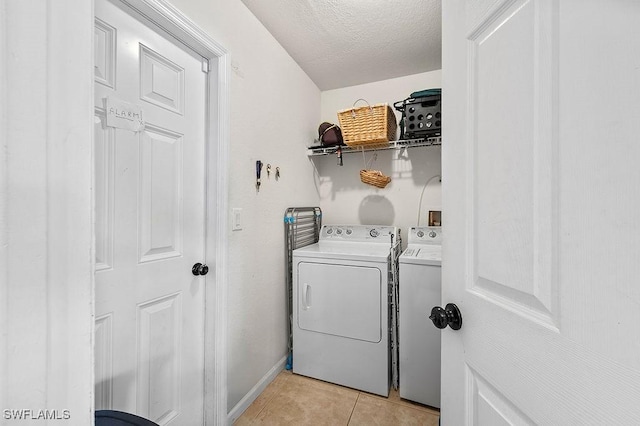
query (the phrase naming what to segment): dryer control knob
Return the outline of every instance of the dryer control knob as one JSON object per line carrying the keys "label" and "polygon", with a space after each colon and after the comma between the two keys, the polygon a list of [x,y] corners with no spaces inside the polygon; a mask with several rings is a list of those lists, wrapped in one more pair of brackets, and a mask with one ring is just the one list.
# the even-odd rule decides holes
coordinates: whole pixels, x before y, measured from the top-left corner
{"label": "dryer control knob", "polygon": [[370,236],[375,238],[379,236],[379,232],[375,229],[371,229],[370,232]]}
{"label": "dryer control knob", "polygon": [[326,232],[329,236],[330,235],[333,233],[333,229],[332,228],[328,228]]}
{"label": "dryer control knob", "polygon": [[351,230],[353,229],[347,229],[346,232],[347,235],[351,235],[353,231]]}
{"label": "dryer control knob", "polygon": [[436,233],[435,231],[431,231],[429,234],[429,237],[434,238],[438,235]]}
{"label": "dryer control knob", "polygon": [[422,231],[418,231],[417,234],[418,237],[421,238],[424,236],[424,232]]}

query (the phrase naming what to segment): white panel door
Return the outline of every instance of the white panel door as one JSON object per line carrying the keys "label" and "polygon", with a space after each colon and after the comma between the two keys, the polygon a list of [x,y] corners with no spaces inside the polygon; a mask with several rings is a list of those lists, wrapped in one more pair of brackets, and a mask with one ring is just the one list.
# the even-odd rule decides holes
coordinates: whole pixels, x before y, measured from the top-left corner
{"label": "white panel door", "polygon": [[640,5],[637,1],[449,0],[443,3],[443,84],[445,128],[443,132],[443,206],[447,238],[443,243],[443,304],[454,302],[462,311],[463,325],[459,332],[448,328],[442,331],[442,425],[467,425],[536,424],[563,425],[640,424],[640,261],[640,225],[638,220],[640,169],[640,119]]}
{"label": "white panel door", "polygon": [[[202,59],[173,40],[164,37],[106,0],[97,0],[95,4],[95,194],[96,258],[96,341],[95,349],[96,409],[112,409],[135,413],[161,424],[190,425],[203,424],[204,360],[204,312],[205,280],[203,276],[193,276],[191,269],[196,262],[204,263],[205,205],[205,123],[206,75],[202,70]],[[139,132],[107,126],[106,97],[130,103],[141,108],[145,126]]]}

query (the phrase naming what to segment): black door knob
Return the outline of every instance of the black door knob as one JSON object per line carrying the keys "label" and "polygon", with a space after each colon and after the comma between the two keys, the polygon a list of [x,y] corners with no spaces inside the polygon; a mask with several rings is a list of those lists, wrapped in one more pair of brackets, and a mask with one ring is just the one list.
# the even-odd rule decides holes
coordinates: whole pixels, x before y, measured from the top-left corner
{"label": "black door knob", "polygon": [[432,308],[430,318],[435,326],[440,329],[444,329],[448,325],[454,330],[459,330],[462,325],[462,316],[457,306],[452,303],[448,303],[444,309],[437,306]]}
{"label": "black door knob", "polygon": [[207,265],[201,263],[197,263],[193,265],[192,270],[192,274],[197,276],[198,275],[205,275],[208,273],[209,269]]}

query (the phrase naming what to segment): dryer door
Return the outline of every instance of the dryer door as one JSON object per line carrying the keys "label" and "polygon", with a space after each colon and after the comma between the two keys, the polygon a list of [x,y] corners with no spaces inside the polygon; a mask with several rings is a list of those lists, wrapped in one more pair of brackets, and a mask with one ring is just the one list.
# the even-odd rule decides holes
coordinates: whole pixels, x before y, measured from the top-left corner
{"label": "dryer door", "polygon": [[298,325],[300,329],[365,341],[376,343],[381,341],[383,326],[383,305],[386,310],[385,295],[381,270],[375,267],[298,262],[297,301]]}

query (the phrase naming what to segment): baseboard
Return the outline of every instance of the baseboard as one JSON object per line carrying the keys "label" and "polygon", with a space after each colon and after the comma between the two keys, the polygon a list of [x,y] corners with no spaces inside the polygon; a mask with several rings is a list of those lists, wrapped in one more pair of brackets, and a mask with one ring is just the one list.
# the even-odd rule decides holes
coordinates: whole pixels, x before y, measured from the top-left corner
{"label": "baseboard", "polygon": [[277,362],[258,382],[233,408],[228,414],[228,425],[232,425],[235,420],[243,414],[245,410],[249,407],[262,392],[275,378],[284,368],[286,363],[287,355],[285,355],[282,359]]}

